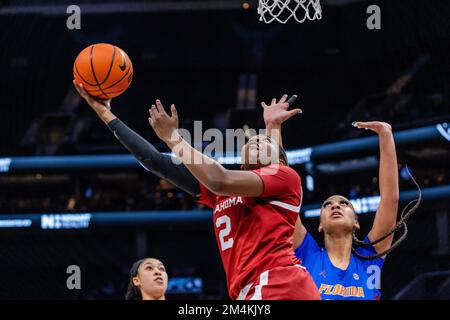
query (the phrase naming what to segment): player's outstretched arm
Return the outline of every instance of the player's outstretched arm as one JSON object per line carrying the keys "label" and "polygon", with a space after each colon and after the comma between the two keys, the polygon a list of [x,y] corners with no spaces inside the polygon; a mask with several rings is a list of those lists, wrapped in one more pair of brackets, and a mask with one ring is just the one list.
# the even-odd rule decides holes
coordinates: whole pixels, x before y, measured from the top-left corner
{"label": "player's outstretched arm", "polygon": [[178,118],[177,111],[174,105],[171,106],[171,115],[167,114],[159,100],[156,100],[156,104],[151,107],[149,120],[150,125],[161,140],[165,142],[173,152],[189,170],[194,176],[200,182],[211,191],[219,195],[236,196],[258,196],[262,194],[263,190],[263,183],[261,179],[257,174],[250,171],[232,170],[228,170],[216,161],[204,155],[192,147],[189,143],[184,140],[178,132]]}
{"label": "player's outstretched arm", "polygon": [[[379,137],[380,158],[379,173],[379,186],[381,199],[374,221],[373,226],[367,237],[372,241],[383,236],[393,229],[396,225],[399,195],[398,167],[395,144],[392,131],[392,127],[387,123],[383,122],[374,121],[372,122],[354,122],[353,125],[358,128],[362,128],[376,132]],[[393,240],[393,234],[373,247],[378,252],[382,252],[390,248]]]}
{"label": "player's outstretched arm", "polygon": [[[274,99],[272,99],[271,104],[267,106],[265,102],[260,103],[264,110],[263,115],[267,134],[269,134],[278,144],[282,146],[281,125],[296,114],[302,113],[302,109],[296,108],[288,110],[289,106],[291,106],[298,96],[293,96],[287,101],[288,95],[284,94],[278,102]],[[307,231],[301,221],[300,216],[299,216],[296,222],[293,238],[293,246],[294,250],[301,245],[306,235]]]}
{"label": "player's outstretched arm", "polygon": [[307,230],[304,226],[301,221],[300,216],[297,219],[295,226],[293,237],[293,246],[294,250],[296,249],[302,244],[307,232]]}
{"label": "player's outstretched arm", "polygon": [[281,97],[281,99],[277,102],[275,98],[272,100],[270,105],[266,105],[266,103],[262,101],[261,105],[264,110],[263,112],[263,116],[265,124],[266,134],[270,136],[274,140],[282,147],[281,125],[286,121],[292,117],[297,114],[302,113],[302,110],[298,108],[295,108],[291,110],[287,110],[294,102],[298,96],[294,95],[287,101],[288,95],[286,94]]}
{"label": "player's outstretched arm", "polygon": [[160,153],[154,146],[127,126],[111,112],[110,100],[104,101],[93,98],[88,94],[81,85],[77,85],[74,80],[75,87],[79,93],[86,101],[98,116],[109,128],[113,132],[115,136],[136,158],[143,166],[147,170],[161,178],[166,179],[184,191],[194,196],[200,195],[200,189],[197,181],[185,166],[181,164],[177,164],[173,161],[171,156]]}

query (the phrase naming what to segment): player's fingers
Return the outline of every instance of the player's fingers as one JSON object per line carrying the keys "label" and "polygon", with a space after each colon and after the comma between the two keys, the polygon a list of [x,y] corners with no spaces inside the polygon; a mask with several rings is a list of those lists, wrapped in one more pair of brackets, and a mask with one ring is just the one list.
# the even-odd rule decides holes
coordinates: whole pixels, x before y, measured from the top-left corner
{"label": "player's fingers", "polygon": [[154,122],[152,118],[150,117],[149,116],[148,120],[151,127],[153,128],[154,124]]}
{"label": "player's fingers", "polygon": [[89,97],[89,98],[91,97],[87,92],[84,87],[82,83],[80,83],[79,86],[81,92],[84,98],[85,97]]}
{"label": "player's fingers", "polygon": [[366,130],[372,128],[374,123],[372,122],[361,122],[356,121],[352,122],[352,125],[357,128],[366,129]]}
{"label": "player's fingers", "polygon": [[160,115],[158,110],[155,104],[153,104],[151,109],[154,116],[156,117]]}
{"label": "player's fingers", "polygon": [[296,109],[289,110],[288,113],[294,115],[300,113],[302,113],[302,109],[298,108],[294,108]]}
{"label": "player's fingers", "polygon": [[152,118],[153,116],[151,108],[151,106],[148,111],[149,115],[149,118]]}
{"label": "player's fingers", "polygon": [[150,108],[150,113],[152,118],[154,121],[158,120],[158,112],[155,105],[152,105],[151,110]]}
{"label": "player's fingers", "polygon": [[298,96],[296,95],[294,95],[290,97],[287,102],[289,106],[292,106],[293,104],[296,100]]}
{"label": "player's fingers", "polygon": [[73,84],[78,93],[81,93],[79,88],[78,85],[75,80],[73,80]]}
{"label": "player's fingers", "polygon": [[289,119],[297,114],[302,113],[302,110],[298,108],[297,108],[287,111],[286,115],[284,119],[285,120]]}
{"label": "player's fingers", "polygon": [[287,94],[284,94],[281,98],[278,103],[284,103],[286,100],[288,96]]}
{"label": "player's fingers", "polygon": [[81,95],[85,100],[88,104],[94,107],[99,106],[105,106],[102,100],[95,98],[88,94],[81,84],[80,83],[81,88],[80,89]]}
{"label": "player's fingers", "polygon": [[274,97],[271,102],[271,106],[272,105],[276,103],[276,99]]}
{"label": "player's fingers", "polygon": [[75,84],[75,87],[79,95],[84,99],[86,98],[84,93],[83,93],[78,85],[79,84]]}
{"label": "player's fingers", "polygon": [[72,81],[74,86],[75,86],[75,87],[78,92],[78,84],[75,79]]}
{"label": "player's fingers", "polygon": [[157,110],[160,114],[161,115],[167,115],[161,102],[158,98],[156,101],[156,104]]}
{"label": "player's fingers", "polygon": [[104,103],[105,107],[109,109],[111,108],[111,100],[113,99],[107,99],[109,100],[105,100]]}
{"label": "player's fingers", "polygon": [[268,107],[265,102],[261,102],[261,107],[264,108]]}
{"label": "player's fingers", "polygon": [[81,96],[85,99],[87,99],[89,97],[87,93],[83,87],[84,86],[80,83],[81,84],[77,84],[75,81],[75,85],[76,89]]}
{"label": "player's fingers", "polygon": [[171,107],[171,117],[177,120],[178,120],[178,114],[176,108],[174,104],[172,104]]}

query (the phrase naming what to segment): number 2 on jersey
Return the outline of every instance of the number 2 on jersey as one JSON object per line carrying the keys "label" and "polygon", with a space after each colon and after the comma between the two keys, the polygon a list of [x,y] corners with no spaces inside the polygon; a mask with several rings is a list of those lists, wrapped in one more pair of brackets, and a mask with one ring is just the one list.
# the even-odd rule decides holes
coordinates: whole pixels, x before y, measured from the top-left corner
{"label": "number 2 on jersey", "polygon": [[219,236],[221,246],[221,250],[223,251],[232,247],[233,245],[233,238],[230,237],[230,238],[225,241],[225,237],[229,235],[231,231],[231,222],[230,218],[226,215],[225,215],[218,218],[217,219],[215,224],[218,229],[221,225],[225,224],[225,228],[221,230],[220,229]]}

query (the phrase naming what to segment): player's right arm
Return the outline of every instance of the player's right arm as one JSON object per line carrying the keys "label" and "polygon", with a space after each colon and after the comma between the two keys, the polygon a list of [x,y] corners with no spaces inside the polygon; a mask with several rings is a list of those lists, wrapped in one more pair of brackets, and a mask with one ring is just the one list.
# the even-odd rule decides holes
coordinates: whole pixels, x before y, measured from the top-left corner
{"label": "player's right arm", "polygon": [[162,154],[150,143],[127,126],[112,113],[110,105],[111,100],[99,100],[92,97],[85,91],[83,87],[74,81],[74,85],[76,89],[98,116],[109,128],[114,134],[117,139],[132,153],[145,169],[151,172],[161,178],[167,180],[184,191],[194,196],[200,195],[200,186],[195,178],[183,164],[175,164],[170,155]]}
{"label": "player's right arm", "polygon": [[265,102],[260,103],[264,110],[263,112],[263,116],[265,124],[266,134],[270,136],[274,140],[282,147],[281,125],[286,121],[295,115],[302,112],[302,110],[298,108],[295,108],[291,110],[287,110],[291,104],[295,101],[297,97],[296,95],[292,96],[288,101],[287,99],[288,95],[284,94],[281,99],[277,102],[275,98],[272,100],[270,105],[266,105]]}
{"label": "player's right arm", "polygon": [[293,236],[293,246],[294,250],[300,246],[302,244],[307,232],[306,228],[304,226],[301,221],[300,216],[297,219]]}
{"label": "player's right arm", "polygon": [[[281,99],[277,103],[276,99],[272,99],[271,104],[266,106],[265,102],[260,103],[264,110],[263,115],[264,120],[267,134],[269,134],[278,144],[282,146],[282,142],[281,127],[282,123],[289,119],[296,114],[302,113],[302,109],[296,108],[291,110],[287,110],[291,104],[287,100],[288,95],[284,94]],[[307,231],[301,221],[300,216],[297,219],[293,236],[293,244],[294,250],[300,246],[305,238]]]}
{"label": "player's right arm", "polygon": [[178,130],[178,112],[172,103],[170,115],[166,112],[160,100],[156,100],[156,104],[151,107],[149,111],[149,123],[159,138],[167,144],[167,145],[177,157],[195,177],[198,181],[214,194],[226,196],[236,196],[257,197],[264,192],[264,184],[259,175],[254,172],[246,170],[230,170],[225,168],[215,160],[203,154],[191,146],[180,134]]}

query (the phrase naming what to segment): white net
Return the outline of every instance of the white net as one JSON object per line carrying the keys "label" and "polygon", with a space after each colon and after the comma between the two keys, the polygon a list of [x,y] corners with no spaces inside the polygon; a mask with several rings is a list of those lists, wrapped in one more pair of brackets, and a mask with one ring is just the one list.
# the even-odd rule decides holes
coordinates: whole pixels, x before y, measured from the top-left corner
{"label": "white net", "polygon": [[264,21],[265,23],[269,23],[276,21],[284,24],[293,17],[297,22],[302,23],[307,19],[310,20],[318,20],[322,18],[322,12],[320,2],[320,0],[259,0],[258,13],[260,16],[260,21]]}

